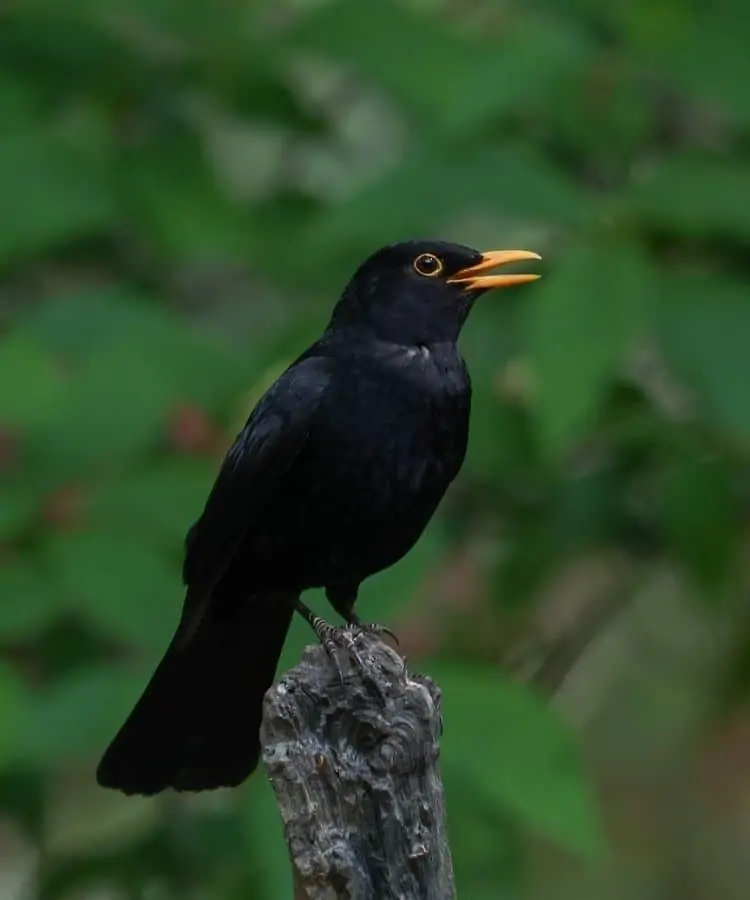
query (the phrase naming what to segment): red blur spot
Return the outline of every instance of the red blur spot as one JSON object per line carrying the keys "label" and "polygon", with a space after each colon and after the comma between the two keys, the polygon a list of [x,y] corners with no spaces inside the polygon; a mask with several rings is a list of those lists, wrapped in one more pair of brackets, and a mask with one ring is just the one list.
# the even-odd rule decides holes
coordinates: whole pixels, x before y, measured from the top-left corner
{"label": "red blur spot", "polygon": [[168,432],[169,438],[174,447],[181,452],[192,455],[213,455],[224,443],[222,435],[206,415],[203,410],[196,406],[188,404],[179,404],[170,415],[168,425]]}
{"label": "red blur spot", "polygon": [[46,497],[42,505],[41,515],[43,523],[56,530],[70,530],[83,522],[83,492],[76,486],[66,486],[53,492]]}

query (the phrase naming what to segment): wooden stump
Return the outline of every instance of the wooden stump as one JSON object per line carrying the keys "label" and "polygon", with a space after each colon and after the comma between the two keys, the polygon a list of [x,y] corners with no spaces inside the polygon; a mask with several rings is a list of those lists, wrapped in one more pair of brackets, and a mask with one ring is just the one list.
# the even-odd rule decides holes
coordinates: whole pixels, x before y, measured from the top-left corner
{"label": "wooden stump", "polygon": [[441,724],[439,688],[427,677],[410,675],[401,656],[379,638],[364,633],[357,640],[356,649],[365,665],[365,674],[353,666],[347,652],[338,653],[344,682],[321,646],[307,647],[300,663],[280,679],[266,694],[262,729],[263,759],[277,798],[294,873],[295,897],[299,900],[451,900],[455,898],[450,850],[447,840],[443,788],[438,765]]}

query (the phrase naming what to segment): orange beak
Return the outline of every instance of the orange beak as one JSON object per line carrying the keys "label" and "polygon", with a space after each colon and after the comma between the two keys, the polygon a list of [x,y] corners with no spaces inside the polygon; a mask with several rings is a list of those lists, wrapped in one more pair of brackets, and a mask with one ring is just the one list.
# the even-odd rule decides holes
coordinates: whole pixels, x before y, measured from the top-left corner
{"label": "orange beak", "polygon": [[508,287],[533,281],[542,276],[535,274],[505,274],[483,275],[482,273],[500,266],[531,259],[540,260],[541,256],[531,251],[517,250],[499,250],[482,253],[482,259],[478,264],[459,271],[446,280],[449,283],[462,284],[466,291],[473,290],[486,290],[494,288]]}

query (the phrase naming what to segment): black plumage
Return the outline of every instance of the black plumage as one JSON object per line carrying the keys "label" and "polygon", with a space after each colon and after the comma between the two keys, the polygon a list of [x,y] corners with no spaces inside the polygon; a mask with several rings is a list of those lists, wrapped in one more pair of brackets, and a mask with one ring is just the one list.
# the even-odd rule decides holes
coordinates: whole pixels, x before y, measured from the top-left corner
{"label": "black plumage", "polygon": [[[323,335],[284,372],[261,399],[228,452],[201,515],[187,535],[183,574],[187,589],[182,616],[174,638],[139,702],[105,753],[96,773],[99,783],[128,793],[153,794],[165,789],[202,790],[239,784],[257,766],[263,694],[270,687],[295,607],[312,619],[298,598],[307,588],[324,587],[332,605],[350,625],[360,624],[353,609],[360,583],[370,575],[399,561],[417,541],[462,464],[467,446],[471,390],[468,372],[456,342],[475,299],[488,289],[531,280],[537,276],[482,274],[502,263],[537,257],[526,251],[478,252],[467,247],[434,241],[410,241],[382,248],[360,267],[346,288]],[[316,621],[319,635],[334,640],[340,632]]]}

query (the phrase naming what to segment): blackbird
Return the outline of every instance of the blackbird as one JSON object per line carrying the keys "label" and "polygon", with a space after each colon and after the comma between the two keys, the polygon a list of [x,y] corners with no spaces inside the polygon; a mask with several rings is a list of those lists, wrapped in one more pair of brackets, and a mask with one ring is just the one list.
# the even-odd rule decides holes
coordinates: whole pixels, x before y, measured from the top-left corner
{"label": "blackbird", "polygon": [[[182,578],[187,587],[181,618],[174,637],[139,701],[103,756],[97,770],[98,784],[130,794],[152,795],[170,787],[179,791],[198,791],[239,785],[256,767],[260,754],[259,733],[264,695],[271,684],[294,611],[304,616],[328,648],[350,644],[358,628],[387,629],[362,624],[354,611],[359,585],[369,576],[397,562],[414,546],[462,465],[467,445],[471,391],[470,378],[456,341],[476,298],[488,290],[533,281],[537,274],[491,274],[496,266],[541,257],[527,250],[480,252],[464,246],[431,240],[415,240],[387,245],[365,260],[348,283],[322,336],[279,377],[258,403],[226,455],[202,513],[187,534]],[[348,626],[332,627],[301,602],[300,593],[312,587],[324,587],[327,598]]]}

